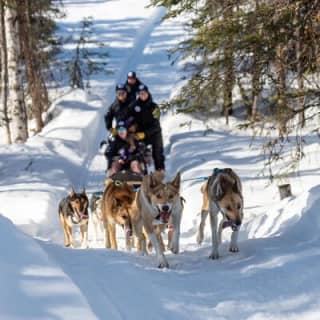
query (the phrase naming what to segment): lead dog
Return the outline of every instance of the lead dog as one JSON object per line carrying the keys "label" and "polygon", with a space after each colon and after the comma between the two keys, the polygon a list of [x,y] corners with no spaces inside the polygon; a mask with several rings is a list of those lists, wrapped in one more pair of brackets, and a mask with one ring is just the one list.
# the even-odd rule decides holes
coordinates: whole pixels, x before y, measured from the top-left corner
{"label": "lead dog", "polygon": [[[243,202],[242,187],[240,179],[236,173],[231,168],[226,168],[224,169],[215,169],[213,173],[201,188],[203,195],[203,201],[201,215],[201,221],[198,229],[197,240],[198,244],[202,244],[205,222],[207,215],[210,214],[210,219],[212,239],[212,250],[210,256],[211,259],[215,259],[219,258],[219,252],[218,247],[221,242],[221,234],[223,229],[230,226],[232,229],[231,241],[229,251],[233,252],[237,252],[239,251],[237,243],[238,231],[241,225],[243,217]],[[217,220],[219,211],[221,212],[223,217],[219,225]]]}
{"label": "lead dog", "polygon": [[81,193],[77,193],[72,189],[69,195],[60,201],[59,206],[59,216],[60,220],[64,233],[64,243],[66,247],[72,246],[72,229],[74,225],[80,226],[81,240],[81,248],[87,248],[88,232],[88,208],[89,200],[84,189]]}
{"label": "lead dog", "polygon": [[125,182],[115,181],[107,179],[105,183],[105,189],[102,198],[102,217],[105,233],[105,247],[108,248],[117,249],[116,230],[116,225],[119,225],[123,227],[125,233],[126,245],[127,250],[131,250],[131,245],[133,210],[136,195],[132,187]]}
{"label": "lead dog", "polygon": [[171,182],[163,182],[164,176],[162,173],[157,172],[144,176],[141,187],[138,193],[137,198],[137,208],[140,220],[135,223],[138,238],[141,244],[142,252],[146,254],[146,242],[142,230],[142,224],[156,252],[156,256],[159,268],[163,268],[169,266],[163,252],[163,248],[155,231],[155,226],[159,226],[159,228],[166,226],[170,223],[172,226],[172,240],[170,246],[170,250],[177,255],[179,248],[180,225],[183,207],[180,195],[180,174],[179,172]]}

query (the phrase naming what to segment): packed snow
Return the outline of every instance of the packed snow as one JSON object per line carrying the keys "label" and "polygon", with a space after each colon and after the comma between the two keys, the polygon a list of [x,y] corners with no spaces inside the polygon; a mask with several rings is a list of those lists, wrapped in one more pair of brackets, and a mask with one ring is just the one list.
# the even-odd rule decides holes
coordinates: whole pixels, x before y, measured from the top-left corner
{"label": "packed snow", "polygon": [[[181,253],[177,255],[167,253],[170,269],[160,269],[156,267],[154,254],[144,257],[135,252],[126,253],[122,240],[119,252],[103,248],[102,233],[97,247],[93,247],[90,224],[88,249],[63,248],[63,235],[58,218],[58,202],[74,187],[77,191],[85,187],[88,193],[102,191],[106,162],[99,148],[99,142],[106,137],[103,115],[114,98],[115,83],[124,82],[127,71],[136,70],[138,75],[149,87],[157,104],[164,102],[176,93],[182,82],[183,72],[180,64],[171,65],[167,51],[187,35],[181,20],[160,21],[166,11],[162,8],[147,8],[148,0],[115,0],[64,0],[66,18],[58,22],[60,33],[68,35],[83,17],[92,16],[94,35],[108,46],[108,67],[114,71],[108,75],[98,74],[91,79],[90,91],[75,90],[56,98],[53,108],[55,116],[42,132],[30,138],[25,145],[0,146],[0,238],[2,257],[0,264],[0,319],[69,319],[222,319],[316,319],[320,319],[320,184],[320,157],[318,140],[309,139],[306,158],[301,163],[298,176],[290,179],[294,196],[280,201],[276,184],[269,184],[267,179],[257,175],[263,167],[260,138],[251,145],[251,133],[225,126],[222,118],[203,121],[169,111],[162,115],[162,127],[166,153],[167,176],[173,177],[179,170],[182,174],[182,193],[186,201],[182,222]],[[208,221],[205,231],[205,242],[200,248],[195,242],[201,204],[201,178],[209,176],[215,167],[231,167],[240,175],[244,187],[245,217],[239,236],[239,253],[228,253],[230,230],[224,230],[221,257],[218,261],[208,259],[211,241]],[[238,119],[232,118],[233,124],[237,124]]]}

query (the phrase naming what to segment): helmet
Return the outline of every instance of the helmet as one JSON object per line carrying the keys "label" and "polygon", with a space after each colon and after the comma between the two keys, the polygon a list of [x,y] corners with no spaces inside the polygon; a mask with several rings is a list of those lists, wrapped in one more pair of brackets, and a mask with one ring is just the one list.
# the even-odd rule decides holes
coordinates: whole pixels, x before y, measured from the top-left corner
{"label": "helmet", "polygon": [[136,78],[136,72],[134,71],[130,71],[129,73],[128,71],[127,77],[130,78]]}
{"label": "helmet", "polygon": [[148,93],[149,93],[149,89],[148,88],[145,84],[140,84],[142,85],[139,85],[137,92],[139,93],[143,91],[147,92]]}
{"label": "helmet", "polygon": [[127,92],[127,90],[126,85],[122,83],[118,83],[115,88],[115,91],[119,91],[122,90]]}
{"label": "helmet", "polygon": [[127,130],[127,126],[125,121],[120,121],[118,122],[116,127],[117,131],[123,131]]}

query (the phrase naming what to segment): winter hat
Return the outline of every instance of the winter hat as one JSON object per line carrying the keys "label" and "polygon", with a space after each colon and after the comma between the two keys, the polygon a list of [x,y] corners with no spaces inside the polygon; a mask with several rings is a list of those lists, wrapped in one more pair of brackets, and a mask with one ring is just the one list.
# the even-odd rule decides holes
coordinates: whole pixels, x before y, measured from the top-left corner
{"label": "winter hat", "polygon": [[122,131],[127,130],[127,126],[125,121],[120,121],[118,122],[116,127],[117,131]]}
{"label": "winter hat", "polygon": [[136,80],[136,72],[132,71],[130,71],[129,73],[128,71],[127,77],[130,78],[135,78]]}
{"label": "winter hat", "polygon": [[138,90],[138,94],[139,93],[143,91],[147,92],[148,94],[149,92],[148,88],[145,84],[141,84],[138,88],[137,92]]}
{"label": "winter hat", "polygon": [[122,90],[127,92],[127,88],[125,84],[121,83],[118,83],[115,88],[116,93],[118,91],[122,91]]}

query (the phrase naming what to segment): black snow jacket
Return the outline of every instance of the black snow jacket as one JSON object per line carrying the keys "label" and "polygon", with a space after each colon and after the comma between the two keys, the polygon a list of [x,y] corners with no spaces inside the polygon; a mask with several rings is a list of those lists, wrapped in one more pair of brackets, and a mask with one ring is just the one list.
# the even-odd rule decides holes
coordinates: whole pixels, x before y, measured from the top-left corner
{"label": "black snow jacket", "polygon": [[128,115],[130,119],[134,119],[132,121],[137,127],[136,132],[145,132],[145,138],[148,139],[157,133],[161,133],[160,121],[159,123],[160,110],[157,104],[153,102],[151,95],[150,95],[148,100],[144,101],[138,99],[130,104],[128,110]]}
{"label": "black snow jacket", "polygon": [[139,86],[143,83],[137,78],[136,79],[136,83],[134,85],[130,85],[127,80],[126,83],[125,83],[128,94],[128,98],[130,101],[131,102],[135,101],[137,97],[137,93]]}
{"label": "black snow jacket", "polygon": [[160,110],[157,104],[153,102],[151,95],[150,95],[148,100],[142,101],[139,99],[135,101],[130,104],[128,112],[129,118],[137,127],[135,132],[143,132],[145,135],[144,143],[147,145],[150,144],[152,145],[152,154],[156,170],[161,169],[165,170],[165,160],[163,147],[162,134],[159,118],[160,118]]}
{"label": "black snow jacket", "polygon": [[125,121],[128,117],[128,107],[131,101],[127,98],[125,102],[121,102],[116,98],[114,102],[112,103],[104,117],[105,125],[107,130],[110,130],[112,127],[112,123],[113,119],[115,119],[117,124],[120,121]]}

